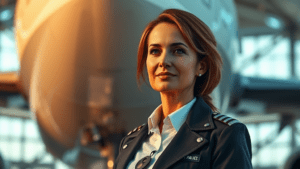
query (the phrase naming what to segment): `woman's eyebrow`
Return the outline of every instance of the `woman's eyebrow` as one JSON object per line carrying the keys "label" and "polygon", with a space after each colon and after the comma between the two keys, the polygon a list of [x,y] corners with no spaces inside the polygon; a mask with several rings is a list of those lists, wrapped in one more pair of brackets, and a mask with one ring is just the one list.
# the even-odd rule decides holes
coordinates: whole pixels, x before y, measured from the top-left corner
{"label": "woman's eyebrow", "polygon": [[162,46],[159,44],[150,44],[149,47],[151,46],[160,47]]}
{"label": "woman's eyebrow", "polygon": [[179,42],[177,43],[173,43],[170,45],[171,47],[181,45],[185,46],[187,48],[189,47],[183,43]]}
{"label": "woman's eyebrow", "polygon": [[[185,46],[187,48],[189,47],[183,43],[179,42],[175,43],[173,43],[169,46],[173,47],[176,46],[181,45]],[[149,47],[151,46],[160,47],[162,46],[159,44],[150,44]]]}

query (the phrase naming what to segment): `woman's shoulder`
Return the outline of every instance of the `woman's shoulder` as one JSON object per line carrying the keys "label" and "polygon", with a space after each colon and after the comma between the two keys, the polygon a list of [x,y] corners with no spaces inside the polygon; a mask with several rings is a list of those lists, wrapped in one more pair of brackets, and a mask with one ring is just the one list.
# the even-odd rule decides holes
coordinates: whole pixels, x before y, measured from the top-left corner
{"label": "woman's shoulder", "polygon": [[219,113],[213,113],[212,116],[214,121],[215,127],[215,129],[213,133],[215,133],[215,136],[220,140],[224,141],[229,140],[234,142],[238,142],[246,140],[250,140],[250,137],[249,132],[245,124],[234,118],[230,117],[230,116]]}
{"label": "woman's shoulder", "polygon": [[219,113],[213,113],[212,116],[215,126],[214,130],[210,134],[210,143],[213,153],[212,152],[214,161],[212,168],[220,168],[221,166],[227,168],[252,168],[251,160],[252,156],[251,139],[247,128],[245,124],[244,124],[238,120],[226,115]]}
{"label": "woman's shoulder", "polygon": [[212,118],[214,122],[215,126],[214,133],[217,133],[218,136],[225,133],[228,134],[232,134],[236,136],[237,136],[237,133],[239,133],[243,135],[249,135],[248,129],[247,128],[245,124],[236,119],[224,114],[217,112],[212,114]]}
{"label": "woman's shoulder", "polygon": [[233,126],[235,124],[244,124],[242,123],[238,120],[231,117],[227,115],[219,113],[220,112],[214,112],[212,115],[213,118],[216,124],[216,125],[221,124],[223,124],[224,128],[226,126]]}

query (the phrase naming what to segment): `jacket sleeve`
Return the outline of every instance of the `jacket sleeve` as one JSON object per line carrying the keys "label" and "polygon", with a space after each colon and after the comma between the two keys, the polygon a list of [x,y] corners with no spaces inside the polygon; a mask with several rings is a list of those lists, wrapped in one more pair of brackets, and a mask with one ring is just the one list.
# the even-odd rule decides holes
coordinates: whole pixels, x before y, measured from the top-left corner
{"label": "jacket sleeve", "polygon": [[120,153],[122,148],[123,143],[125,139],[125,137],[123,137],[119,145],[118,155],[116,159],[115,160],[114,164],[113,169],[116,169],[117,165],[118,162],[120,157]]}
{"label": "jacket sleeve", "polygon": [[215,169],[252,169],[252,165],[251,160],[252,157],[251,142],[249,133],[245,125],[241,123],[238,123],[231,126],[227,126],[221,133],[218,139],[215,150],[213,154],[212,163],[212,168]]}

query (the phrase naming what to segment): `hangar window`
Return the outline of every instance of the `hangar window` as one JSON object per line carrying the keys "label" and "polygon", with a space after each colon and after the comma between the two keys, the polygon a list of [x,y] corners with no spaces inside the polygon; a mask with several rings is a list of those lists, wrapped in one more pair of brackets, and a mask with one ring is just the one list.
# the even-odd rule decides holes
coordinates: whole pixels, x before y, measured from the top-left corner
{"label": "hangar window", "polygon": [[[243,76],[264,78],[268,79],[289,80],[293,79],[299,81],[300,77],[300,41],[295,41],[294,54],[294,60],[291,60],[291,42],[289,38],[278,35],[263,35],[261,36],[246,36],[241,38],[241,50],[237,57],[236,62],[234,65],[234,70]],[[282,121],[278,120],[277,121],[259,120],[259,122],[252,122],[247,124],[252,141],[253,160],[252,160],[254,168],[258,169],[276,168],[284,166],[296,148],[300,146],[300,121],[295,119],[295,122],[290,123],[283,128],[281,132],[278,132]],[[298,110],[296,106],[289,108],[290,113],[294,113]],[[268,113],[278,113],[279,118],[282,112],[278,112],[274,111]],[[259,112],[259,115],[266,115],[266,112]],[[290,69],[294,64],[294,70]]]}
{"label": "hangar window", "polygon": [[20,67],[18,59],[18,56],[16,51],[16,47],[15,43],[14,36],[13,32],[8,30],[4,30],[6,31],[0,31],[0,70],[1,72],[18,71]]}

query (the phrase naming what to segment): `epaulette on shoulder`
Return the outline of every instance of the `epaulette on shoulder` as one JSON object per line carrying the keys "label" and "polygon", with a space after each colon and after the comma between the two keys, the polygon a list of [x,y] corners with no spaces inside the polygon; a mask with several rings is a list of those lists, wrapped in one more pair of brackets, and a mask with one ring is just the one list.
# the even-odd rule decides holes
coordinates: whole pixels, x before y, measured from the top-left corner
{"label": "epaulette on shoulder", "polygon": [[229,126],[230,126],[237,123],[241,123],[241,122],[235,119],[230,117],[223,114],[221,114],[217,112],[215,112],[214,114],[213,112],[213,117],[214,119],[219,121],[223,123],[228,125]]}
{"label": "epaulette on shoulder", "polygon": [[145,124],[142,125],[138,126],[140,127],[137,127],[131,131],[127,134],[128,136],[137,131],[140,131],[141,128],[145,126]]}

